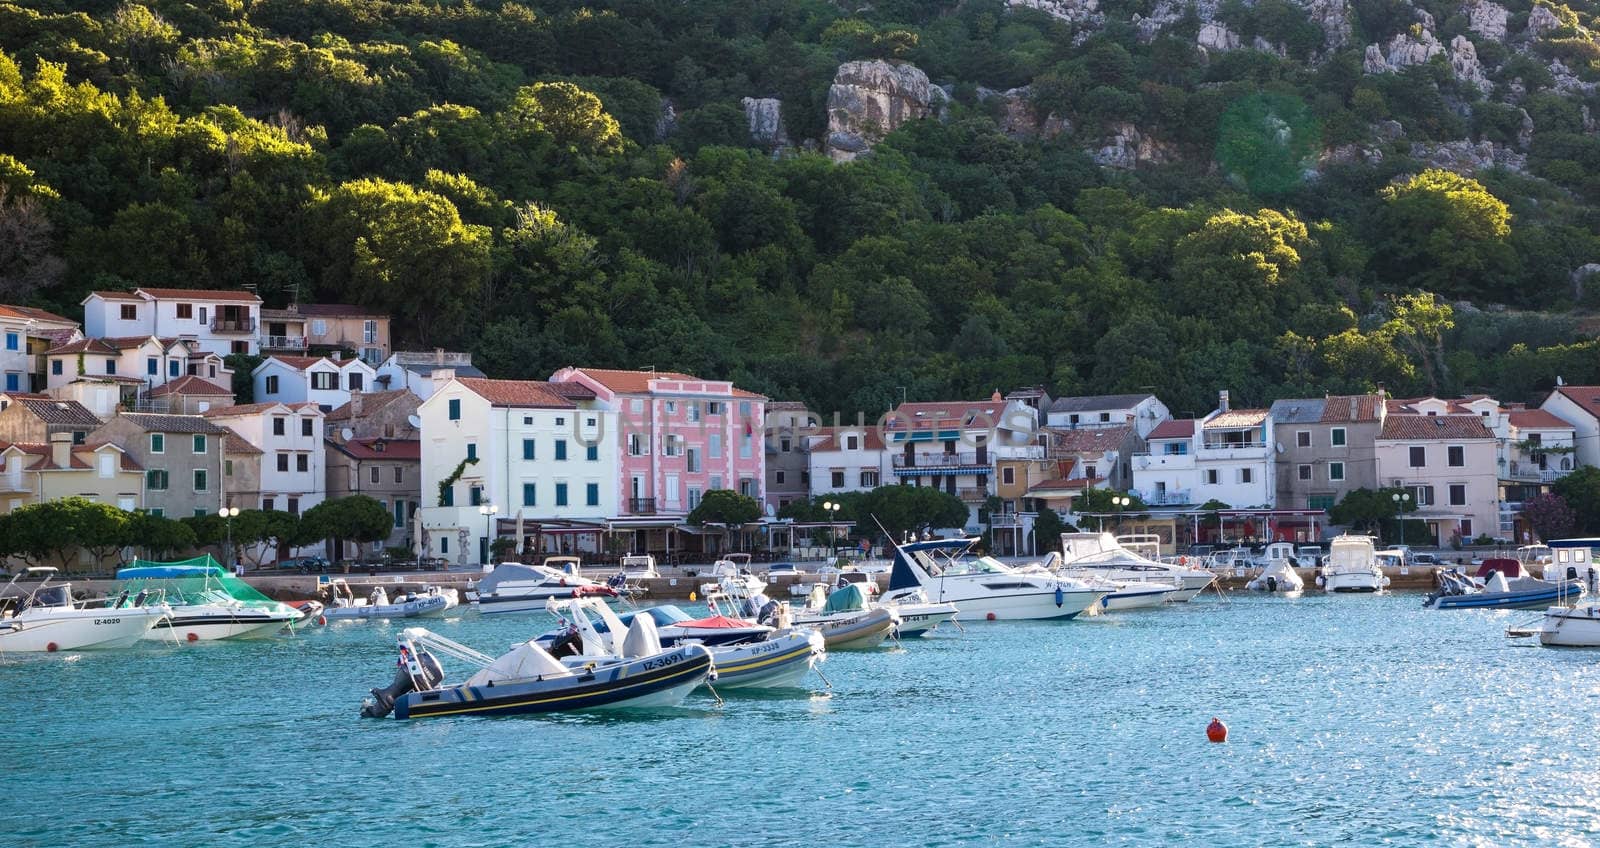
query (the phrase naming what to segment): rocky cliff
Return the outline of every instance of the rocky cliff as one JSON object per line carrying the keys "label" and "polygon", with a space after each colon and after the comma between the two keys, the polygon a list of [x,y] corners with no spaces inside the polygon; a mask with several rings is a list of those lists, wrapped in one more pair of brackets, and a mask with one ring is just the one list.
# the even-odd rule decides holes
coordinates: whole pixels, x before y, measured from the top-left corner
{"label": "rocky cliff", "polygon": [[868,150],[885,135],[908,121],[925,117],[930,114],[936,97],[943,99],[943,92],[930,84],[926,73],[909,64],[875,60],[847,62],[839,66],[828,95],[828,132],[825,147],[830,157],[839,162],[850,161]]}

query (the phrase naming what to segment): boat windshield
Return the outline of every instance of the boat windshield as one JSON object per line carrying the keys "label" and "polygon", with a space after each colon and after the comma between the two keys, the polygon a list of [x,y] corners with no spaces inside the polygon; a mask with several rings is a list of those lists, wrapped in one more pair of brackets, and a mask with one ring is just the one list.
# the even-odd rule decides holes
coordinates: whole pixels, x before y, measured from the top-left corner
{"label": "boat windshield", "polygon": [[966,574],[983,574],[1006,573],[1012,571],[1009,567],[990,556],[981,556],[975,558],[954,562],[945,570],[945,575]]}
{"label": "boat windshield", "polygon": [[666,626],[692,619],[681,609],[672,605],[663,605],[642,610],[649,615],[658,626]]}

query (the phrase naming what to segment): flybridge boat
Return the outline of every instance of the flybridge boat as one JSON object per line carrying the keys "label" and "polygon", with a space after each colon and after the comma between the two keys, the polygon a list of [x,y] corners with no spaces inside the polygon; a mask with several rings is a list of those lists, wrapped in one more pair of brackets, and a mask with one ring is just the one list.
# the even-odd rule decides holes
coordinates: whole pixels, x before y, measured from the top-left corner
{"label": "flybridge boat", "polygon": [[118,570],[117,577],[121,584],[119,594],[108,600],[108,607],[120,610],[131,606],[140,593],[156,595],[172,607],[172,614],[144,635],[146,640],[208,641],[230,639],[240,640],[270,638],[287,626],[294,626],[305,619],[305,612],[295,607],[272,599],[223,569],[209,555],[182,562],[166,563],[135,561],[133,566]]}
{"label": "flybridge boat", "polygon": [[756,576],[750,567],[750,555],[746,553],[729,553],[714,562],[709,572],[704,575],[710,577],[712,581],[701,585],[701,595],[710,595],[716,592],[732,590],[744,596],[752,596],[764,593],[767,587],[766,583]]}
{"label": "flybridge boat", "polygon": [[890,594],[902,589],[921,588],[932,603],[953,603],[961,610],[956,620],[977,620],[1070,619],[1100,601],[1108,592],[1069,577],[1059,576],[1043,569],[1015,569],[986,556],[964,561],[959,558],[980,540],[968,538],[911,541],[895,544],[895,557],[890,580]]}
{"label": "flybridge boat", "polygon": [[1119,584],[1140,583],[1154,584],[1169,590],[1162,601],[1186,602],[1214,583],[1215,575],[1208,570],[1161,562],[1138,552],[1143,549],[1153,550],[1160,540],[1154,536],[1115,537],[1109,533],[1062,533],[1060,539],[1062,548],[1059,569],[1073,576],[1093,576]]}
{"label": "flybridge boat", "polygon": [[[693,642],[667,650],[660,645],[651,617],[638,615],[626,629],[600,598],[583,597],[548,601],[547,610],[571,621],[582,637],[581,653],[561,661],[532,640],[518,644],[497,659],[421,628],[406,628],[398,638],[400,658],[394,681],[387,687],[373,690],[360,709],[362,716],[380,718],[392,713],[399,719],[454,715],[509,715],[581,710],[675,706],[712,674],[711,650]],[[454,657],[478,668],[462,683],[446,685],[439,655]],[[596,631],[591,616],[607,623],[607,632]]]}
{"label": "flybridge boat", "polygon": [[[603,584],[556,566],[558,558],[552,557],[542,565],[528,565],[517,563],[501,563],[489,574],[478,581],[476,588],[477,597],[471,602],[482,614],[526,612],[544,610],[546,600],[574,598],[582,590],[587,594],[617,594]],[[559,561],[575,561],[575,558],[564,558]]]}
{"label": "flybridge boat", "polygon": [[49,567],[34,567],[22,573],[42,580],[31,592],[19,598],[3,598],[23,574],[15,575],[0,593],[0,652],[49,652],[130,647],[138,642],[173,610],[152,593],[142,592],[129,598],[126,607],[110,608],[91,602],[73,602],[69,583],[48,585],[57,570]]}
{"label": "flybridge boat", "polygon": [[1326,592],[1335,593],[1379,592],[1390,582],[1378,565],[1373,541],[1369,536],[1347,535],[1338,536],[1332,540],[1325,565],[1321,568],[1317,581]]}

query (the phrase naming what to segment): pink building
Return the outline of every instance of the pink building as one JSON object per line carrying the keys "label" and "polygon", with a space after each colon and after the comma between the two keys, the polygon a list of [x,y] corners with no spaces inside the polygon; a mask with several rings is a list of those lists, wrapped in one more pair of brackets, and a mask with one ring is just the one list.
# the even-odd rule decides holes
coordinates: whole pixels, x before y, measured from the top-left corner
{"label": "pink building", "polygon": [[613,370],[567,367],[550,376],[550,382],[579,382],[595,392],[599,407],[617,412],[618,431],[614,440],[603,438],[618,450],[618,502],[622,516],[681,518],[694,508],[706,491],[729,488],[761,501],[764,497],[765,453],[762,445],[766,397],[736,388],[728,381],[707,380],[681,373]]}

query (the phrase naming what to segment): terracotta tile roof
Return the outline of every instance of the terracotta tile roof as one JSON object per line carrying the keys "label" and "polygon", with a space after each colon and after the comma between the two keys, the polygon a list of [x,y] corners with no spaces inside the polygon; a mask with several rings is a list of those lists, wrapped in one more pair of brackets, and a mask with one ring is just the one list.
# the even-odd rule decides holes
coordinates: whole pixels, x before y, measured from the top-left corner
{"label": "terracotta tile roof", "polygon": [[[574,382],[554,382],[548,384],[554,391],[566,398],[577,400],[594,400],[597,396],[593,389],[583,384]],[[458,372],[458,376],[473,376],[471,375],[463,375]]]}
{"label": "terracotta tile roof", "polygon": [[376,438],[362,438],[340,444],[329,440],[327,444],[355,459],[365,460],[420,461],[420,440],[411,440]]}
{"label": "terracotta tile roof", "polygon": [[885,444],[877,427],[869,426],[862,428],[845,427],[837,428],[822,428],[818,431],[824,436],[821,440],[811,445],[810,450],[813,452],[830,451],[844,450],[838,439],[841,434],[859,433],[864,437],[861,443],[861,450],[885,450]]}
{"label": "terracotta tile roof", "polygon": [[223,428],[227,431],[224,437],[224,445],[225,453],[235,455],[263,455],[264,451],[256,447],[236,431],[231,428]]}
{"label": "terracotta tile roof", "polygon": [[1001,416],[1007,407],[1007,401],[987,399],[979,401],[911,402],[900,404],[885,422],[886,429],[897,431],[903,429],[908,422],[911,430],[918,430],[974,427],[989,429],[1000,423]]}
{"label": "terracotta tile roof", "polygon": [[12,400],[22,400],[26,399],[37,400],[50,400],[51,396],[44,393],[20,392],[0,392],[0,394]]}
{"label": "terracotta tile roof", "polygon": [[238,405],[216,408],[208,410],[201,414],[208,418],[244,416],[258,414],[273,408],[281,406],[293,411],[312,410],[320,409],[317,404],[310,402],[287,403],[273,402],[263,402],[243,405]]}
{"label": "terracotta tile roof", "polygon": [[234,301],[254,303],[262,302],[260,298],[252,292],[240,290],[219,290],[152,288],[141,287],[134,291],[159,299],[184,299],[218,301]]}
{"label": "terracotta tile roof", "polygon": [[156,397],[176,395],[233,396],[232,390],[213,383],[194,375],[185,375],[162,385],[149,392],[149,396]]}
{"label": "terracotta tile roof", "polygon": [[99,442],[91,442],[78,446],[74,446],[73,453],[73,459],[74,467],[78,467],[78,462],[83,462],[83,467],[94,467],[88,462],[80,459],[80,454],[95,454],[101,448],[108,446],[115,448],[120,457],[121,471],[140,471],[144,468],[130,453],[113,443],[104,441]]}
{"label": "terracotta tile roof", "polygon": [[53,399],[45,400],[30,398],[23,398],[17,401],[46,424],[57,425],[80,425],[92,427],[99,427],[103,422],[85,407],[76,401],[57,400]]}
{"label": "terracotta tile roof", "polygon": [[[371,415],[385,408],[393,402],[407,396],[416,397],[413,393],[405,389],[362,393],[362,415]],[[353,403],[348,402],[331,411],[326,416],[327,421],[336,421],[351,420],[353,416]]]}
{"label": "terracotta tile roof", "polygon": [[1090,411],[1131,409],[1153,395],[1149,393],[1096,396],[1066,397],[1055,399],[1048,408],[1049,413],[1061,412],[1066,413]]}
{"label": "terracotta tile roof", "polygon": [[78,332],[76,329],[57,329],[52,330],[35,331],[29,334],[34,337],[46,339],[50,341],[52,347],[63,345],[69,343]]}
{"label": "terracotta tile roof", "polygon": [[678,372],[662,371],[637,371],[608,369],[574,368],[615,393],[644,393],[649,391],[649,382],[656,379],[687,381],[699,381],[700,378]]}
{"label": "terracotta tile roof", "polygon": [[804,411],[808,409],[807,405],[803,402],[795,401],[769,401],[766,405],[767,412],[790,411]]}
{"label": "terracotta tile roof", "polygon": [[735,397],[764,400],[768,399],[764,395],[735,387],[730,387],[730,394]]}
{"label": "terracotta tile roof", "polygon": [[1373,394],[1365,394],[1350,396],[1329,396],[1325,399],[1323,413],[1319,423],[1352,423],[1377,421],[1379,416],[1378,396]]}
{"label": "terracotta tile roof", "polygon": [[67,355],[79,353],[90,353],[115,356],[121,354],[119,349],[98,338],[87,338],[53,347],[47,350],[45,355]]}
{"label": "terracotta tile roof", "polygon": [[294,308],[300,315],[311,317],[349,317],[372,318],[388,318],[389,314],[381,310],[350,304],[299,304]]}
{"label": "terracotta tile roof", "polygon": [[120,417],[148,432],[195,434],[227,434],[227,429],[206,420],[203,416],[197,415],[155,414],[149,413],[122,413]]}
{"label": "terracotta tile roof", "polygon": [[1270,411],[1266,409],[1233,409],[1218,414],[1204,422],[1203,429],[1233,429],[1251,427],[1261,424],[1268,418]]}
{"label": "terracotta tile roof", "polygon": [[1187,439],[1192,437],[1195,431],[1195,419],[1170,419],[1160,423],[1148,435],[1147,440],[1180,439]]}
{"label": "terracotta tile roof", "polygon": [[1050,442],[1052,450],[1074,453],[1093,453],[1119,449],[1133,432],[1132,424],[1111,427],[1068,429],[1046,428],[1050,434]]}
{"label": "terracotta tile roof", "polygon": [[1562,395],[1594,417],[1600,420],[1600,386],[1576,386],[1568,385],[1556,387],[1555,392]]}
{"label": "terracotta tile roof", "polygon": [[1378,438],[1384,440],[1436,440],[1493,439],[1493,434],[1482,422],[1481,417],[1474,415],[1426,415],[1391,413],[1385,420]]}
{"label": "terracotta tile roof", "polygon": [[27,443],[0,443],[0,452],[10,448],[15,448],[27,455],[39,458],[24,469],[32,471],[67,470],[88,470],[96,466],[84,456],[93,457],[98,449],[110,445],[115,448],[120,456],[119,464],[122,471],[139,471],[143,468],[133,457],[119,447],[108,442],[97,442],[72,446],[69,456],[69,464],[64,468],[55,464],[52,458],[51,446],[47,444]]}
{"label": "terracotta tile roof", "polygon": [[1542,409],[1516,410],[1509,412],[1507,417],[1510,424],[1519,429],[1573,429],[1573,425]]}
{"label": "terracotta tile roof", "polygon": [[91,293],[85,300],[94,297],[99,297],[106,300],[116,300],[142,302],[143,298],[132,292],[126,292],[102,290],[91,291]]}
{"label": "terracotta tile roof", "polygon": [[485,398],[494,406],[511,407],[554,408],[576,408],[576,404],[548,383],[539,381],[523,381],[465,377],[457,379],[463,386]]}
{"label": "terracotta tile roof", "polygon": [[0,316],[28,320],[46,321],[73,324],[77,324],[77,322],[44,310],[31,307],[0,304]]}
{"label": "terracotta tile roof", "polygon": [[1094,486],[1105,481],[1104,476],[1094,478],[1052,478],[1033,485],[1027,490],[1029,494],[1033,494],[1048,491],[1080,491]]}

